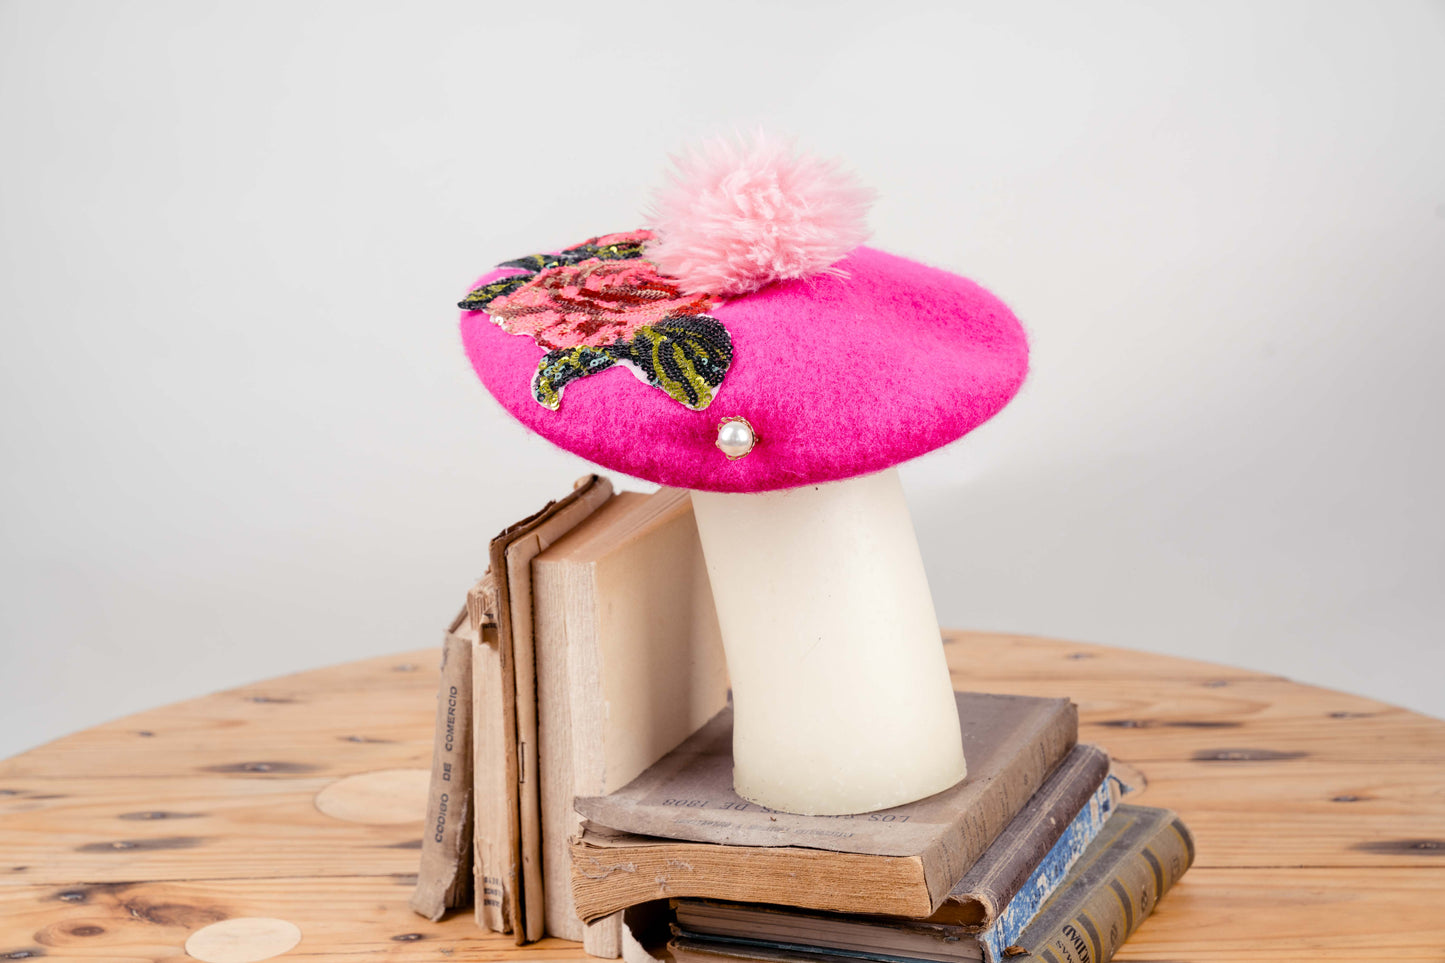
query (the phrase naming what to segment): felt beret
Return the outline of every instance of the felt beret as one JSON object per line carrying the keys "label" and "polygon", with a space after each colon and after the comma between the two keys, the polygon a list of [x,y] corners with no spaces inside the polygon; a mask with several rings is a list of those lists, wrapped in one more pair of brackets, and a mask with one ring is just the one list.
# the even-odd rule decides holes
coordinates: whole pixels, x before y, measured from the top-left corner
{"label": "felt beret", "polygon": [[[797,158],[789,169],[774,150],[750,172],[765,168],[766,202],[738,194],[738,156],[713,157],[733,180],[712,176],[690,196],[747,213],[719,225],[715,216],[688,249],[677,218],[653,218],[673,227],[599,236],[566,249],[509,260],[481,277],[461,304],[461,336],[473,368],[499,403],[529,429],[600,466],[663,485],[711,491],[756,492],[836,480],[883,470],[956,440],[994,415],[1016,394],[1027,371],[1028,343],[1020,322],[1000,300],[965,277],[853,243],[854,233],[828,222],[830,199],[853,209],[856,197],[825,177],[797,187]],[[778,191],[795,202],[792,220],[779,215]],[[820,236],[842,241],[843,248],[816,243]]]}

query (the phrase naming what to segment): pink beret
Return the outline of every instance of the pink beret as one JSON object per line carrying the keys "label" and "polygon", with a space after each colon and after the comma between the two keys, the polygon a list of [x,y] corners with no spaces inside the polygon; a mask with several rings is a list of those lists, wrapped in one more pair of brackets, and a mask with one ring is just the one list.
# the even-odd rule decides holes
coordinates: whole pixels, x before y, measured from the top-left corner
{"label": "pink beret", "polygon": [[754,492],[847,478],[886,469],[958,439],[999,411],[1016,394],[1027,371],[1028,345],[1022,326],[1003,302],[965,277],[859,245],[824,272],[772,281],[746,294],[708,293],[661,271],[653,261],[651,231],[605,235],[561,252],[517,259],[483,276],[462,303],[461,334],[470,362],[488,389],[514,417],[550,441],[605,468],[668,486],[715,491]]}

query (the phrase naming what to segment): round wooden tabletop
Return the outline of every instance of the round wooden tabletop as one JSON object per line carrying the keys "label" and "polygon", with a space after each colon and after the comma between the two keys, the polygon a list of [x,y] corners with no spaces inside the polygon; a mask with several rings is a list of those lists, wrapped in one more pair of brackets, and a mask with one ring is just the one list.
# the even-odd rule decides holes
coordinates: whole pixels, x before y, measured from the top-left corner
{"label": "round wooden tabletop", "polygon": [[[519,949],[508,937],[479,932],[466,911],[431,924],[406,908],[419,854],[439,652],[426,650],[293,675],[150,711],[64,738],[0,763],[0,960],[36,958],[126,961],[288,958],[542,960],[585,958],[579,944],[550,940]],[[1314,688],[1255,672],[1101,646],[979,633],[949,632],[947,648],[957,687],[1072,698],[1081,708],[1081,740],[1104,745],[1141,788],[1135,800],[1177,810],[1197,835],[1198,862],[1115,958],[1123,960],[1445,959],[1445,722],[1356,696]]]}

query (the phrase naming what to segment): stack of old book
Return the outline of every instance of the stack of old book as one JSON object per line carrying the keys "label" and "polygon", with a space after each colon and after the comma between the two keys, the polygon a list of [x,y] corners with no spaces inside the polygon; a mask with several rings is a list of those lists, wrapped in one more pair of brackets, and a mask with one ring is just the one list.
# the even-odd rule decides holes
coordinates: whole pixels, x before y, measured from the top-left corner
{"label": "stack of old book", "polygon": [[594,956],[639,958],[667,953],[679,961],[934,961],[1024,959],[1100,963],[1109,959],[1193,861],[1193,839],[1172,811],[1120,803],[1122,789],[1102,748],[1078,743],[1077,709],[1069,700],[980,693],[957,694],[969,776],[951,790],[886,811],[844,816],[805,816],[770,810],[736,796],[732,787],[732,725],[724,659],[686,492],[618,493],[595,475],[562,500],[503,532],[492,544],[491,569],[450,631],[438,719],[431,810],[414,908],[434,919],[474,891],[478,924],[525,942],[547,935],[582,941]]}
{"label": "stack of old book", "polygon": [[969,765],[969,777],[948,791],[905,806],[862,815],[814,817],[772,811],[741,799],[732,792],[731,715],[727,709],[620,792],[576,800],[587,823],[572,843],[572,892],[581,918],[592,919],[653,900],[669,900],[672,955],[679,960],[996,960],[1026,956],[1093,963],[1108,959],[1193,861],[1193,841],[1180,820],[1168,810],[1120,804],[1105,751],[1077,743],[1077,713],[1069,700],[959,692],[957,699]]}

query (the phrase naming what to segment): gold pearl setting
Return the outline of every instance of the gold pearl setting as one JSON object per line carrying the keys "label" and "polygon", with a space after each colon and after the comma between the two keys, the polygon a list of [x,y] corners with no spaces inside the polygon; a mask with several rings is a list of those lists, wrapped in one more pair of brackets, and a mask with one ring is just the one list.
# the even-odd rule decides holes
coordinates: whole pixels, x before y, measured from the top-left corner
{"label": "gold pearl setting", "polygon": [[719,425],[715,445],[731,460],[736,460],[745,456],[753,450],[758,441],[757,433],[747,419],[741,416],[732,416],[723,419]]}

